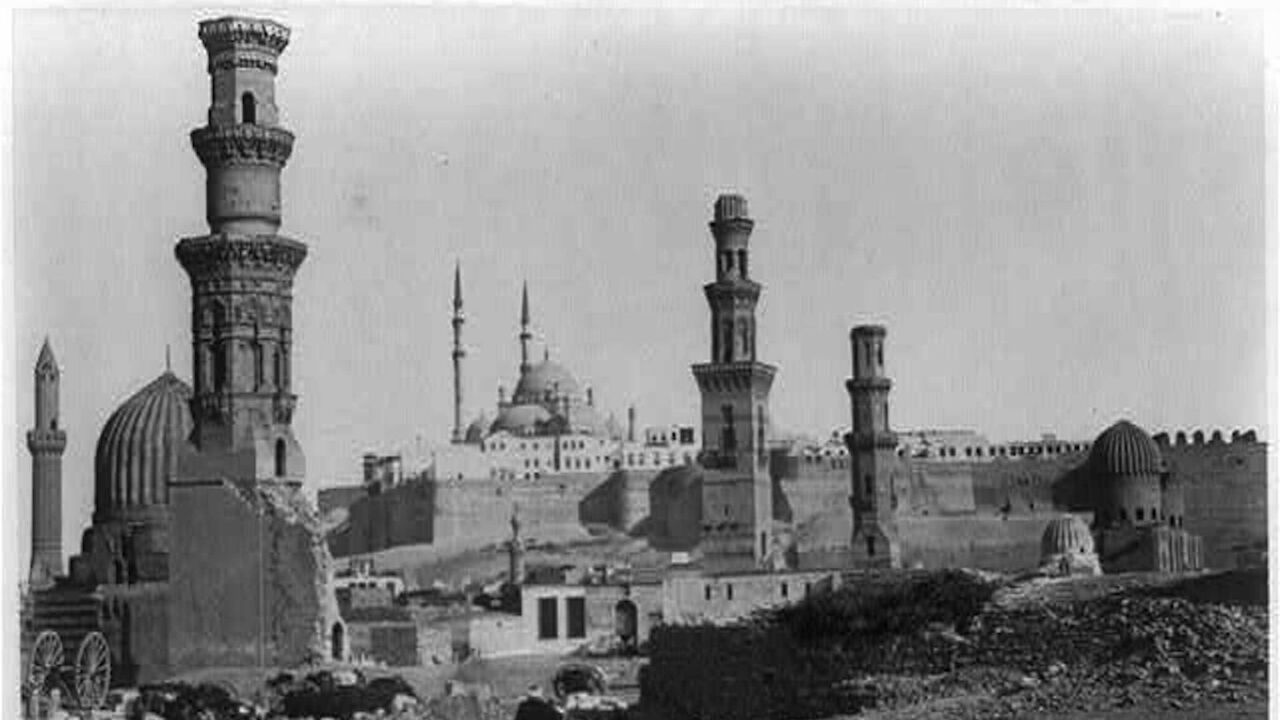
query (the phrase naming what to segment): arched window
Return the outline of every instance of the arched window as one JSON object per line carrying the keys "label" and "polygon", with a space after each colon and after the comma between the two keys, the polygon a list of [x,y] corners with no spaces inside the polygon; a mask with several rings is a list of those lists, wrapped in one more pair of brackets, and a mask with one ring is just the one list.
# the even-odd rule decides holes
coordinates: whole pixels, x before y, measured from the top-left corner
{"label": "arched window", "polygon": [[744,280],[748,275],[747,250],[738,250],[739,270],[739,274]]}
{"label": "arched window", "polygon": [[256,124],[256,101],[251,93],[246,92],[242,96],[241,100],[242,110],[242,122],[245,124]]}
{"label": "arched window", "polygon": [[277,439],[275,447],[275,473],[276,477],[284,477],[286,474],[286,446],[283,439]]}
{"label": "arched window", "polygon": [[213,383],[215,390],[221,390],[226,385],[227,379],[226,349],[220,344],[214,346],[213,351]]}

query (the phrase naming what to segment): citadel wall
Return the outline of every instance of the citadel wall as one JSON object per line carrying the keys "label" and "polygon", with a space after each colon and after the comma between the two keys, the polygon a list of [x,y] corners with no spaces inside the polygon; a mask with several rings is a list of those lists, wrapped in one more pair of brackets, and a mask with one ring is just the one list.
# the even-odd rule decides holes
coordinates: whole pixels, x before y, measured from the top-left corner
{"label": "citadel wall", "polygon": [[[544,476],[536,481],[491,479],[408,483],[352,504],[348,522],[329,539],[335,555],[350,555],[410,544],[433,543],[443,548],[478,548],[506,539],[512,509],[517,504],[526,537],[544,541],[560,541],[585,536],[584,526],[603,526],[649,537],[656,550],[691,550],[701,533],[701,472],[696,466],[660,470]],[[1037,565],[1040,538],[1046,523],[1061,512],[1089,513],[1091,507],[1085,493],[1087,451],[981,461],[904,458],[898,476],[896,517],[904,548],[903,565],[931,568],[964,565],[994,570],[1023,570]],[[1174,479],[1187,487],[1186,530],[1204,537],[1205,561],[1208,567],[1236,566],[1238,548],[1266,541],[1266,443],[1239,438],[1234,442],[1171,443],[1157,435]],[[807,459],[775,451],[770,467],[774,476],[774,517],[789,529],[794,546],[793,558],[801,568],[844,566],[852,530],[847,460],[839,457]]]}
{"label": "citadel wall", "polygon": [[1234,567],[1253,550],[1266,548],[1267,540],[1267,444],[1240,434],[1228,441],[1219,433],[1209,434],[1207,441],[1202,430],[1191,433],[1178,432],[1171,443],[1168,434],[1162,433],[1154,436],[1174,480],[1181,483],[1185,494],[1185,530],[1203,538],[1203,560],[1206,567],[1217,568]]}

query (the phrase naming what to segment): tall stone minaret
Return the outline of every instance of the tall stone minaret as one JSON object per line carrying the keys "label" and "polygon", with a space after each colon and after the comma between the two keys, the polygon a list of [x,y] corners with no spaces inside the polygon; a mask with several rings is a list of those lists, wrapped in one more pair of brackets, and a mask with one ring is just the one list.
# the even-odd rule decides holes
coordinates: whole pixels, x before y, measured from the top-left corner
{"label": "tall stone minaret", "polygon": [[852,377],[845,382],[851,405],[852,427],[845,440],[850,454],[852,492],[850,500],[853,512],[854,526],[851,549],[856,560],[864,565],[898,567],[900,561],[900,549],[894,522],[894,471],[896,464],[897,436],[889,427],[888,398],[892,383],[885,374],[884,355],[885,328],[876,324],[853,327],[850,335],[852,355]]}
{"label": "tall stone minaret", "polygon": [[199,23],[199,36],[207,52],[212,92],[206,125],[191,132],[192,146],[206,170],[206,216],[211,232],[179,241],[175,256],[189,275],[192,290],[193,386],[192,412],[195,429],[191,438],[200,459],[179,465],[179,479],[199,481],[215,476],[299,485],[305,475],[304,456],[290,426],[297,398],[291,384],[292,294],[294,275],[308,254],[305,244],[277,233],[281,220],[280,174],[292,151],[295,136],[278,124],[275,88],[278,59],[291,37],[288,28],[265,18],[224,17]]}
{"label": "tall stone minaret", "polygon": [[[703,480],[704,544],[708,555],[715,553],[761,564],[772,551],[772,492],[767,443],[769,393],[777,368],[757,360],[755,312],[762,286],[750,278],[748,267],[749,240],[754,226],[744,196],[730,194],[717,197],[710,228],[715,244],[716,281],[703,286],[711,314],[710,362],[691,367],[701,394],[703,438],[700,462],[710,471]],[[729,529],[705,534],[707,527]]]}
{"label": "tall stone minaret", "polygon": [[521,362],[519,370],[522,378],[530,369],[529,352],[529,347],[532,336],[529,328],[530,324],[530,315],[527,282],[525,280],[522,290],[521,323],[521,332],[519,337],[521,345]]}
{"label": "tall stone minaret", "polygon": [[452,442],[456,444],[461,443],[465,440],[464,430],[462,424],[463,385],[462,376],[462,361],[466,354],[461,338],[462,328],[465,322],[464,318],[460,263],[455,263],[455,269],[452,322],[453,334],[453,345],[452,356],[454,380],[454,403],[453,411],[454,419],[452,435]]}
{"label": "tall stone minaret", "polygon": [[48,339],[46,337],[34,368],[35,412],[34,427],[27,433],[27,444],[32,457],[32,550],[29,582],[32,588],[48,587],[62,573],[61,518],[62,456],[66,446],[66,432],[59,427],[59,398],[60,370]]}

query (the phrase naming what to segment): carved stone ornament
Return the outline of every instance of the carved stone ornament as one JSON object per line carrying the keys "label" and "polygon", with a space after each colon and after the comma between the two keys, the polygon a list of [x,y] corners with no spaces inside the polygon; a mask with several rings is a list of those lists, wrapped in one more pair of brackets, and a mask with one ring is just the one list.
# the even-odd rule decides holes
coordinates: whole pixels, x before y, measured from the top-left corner
{"label": "carved stone ornament", "polygon": [[217,168],[237,164],[265,164],[282,168],[291,154],[295,136],[286,130],[276,127],[247,124],[229,126],[206,126],[192,131],[190,136],[194,150],[206,168]]}
{"label": "carved stone ornament", "polygon": [[187,272],[195,279],[231,266],[272,271],[283,275],[292,275],[305,259],[308,250],[303,243],[285,237],[272,235],[256,236],[231,236],[220,234],[182,239],[175,248],[177,258]]}
{"label": "carved stone ornament", "polygon": [[277,55],[283,51],[289,42],[290,34],[289,28],[270,20],[238,17],[225,17],[201,22],[199,28],[199,37],[209,53],[213,54],[232,47],[245,46],[261,48]]}

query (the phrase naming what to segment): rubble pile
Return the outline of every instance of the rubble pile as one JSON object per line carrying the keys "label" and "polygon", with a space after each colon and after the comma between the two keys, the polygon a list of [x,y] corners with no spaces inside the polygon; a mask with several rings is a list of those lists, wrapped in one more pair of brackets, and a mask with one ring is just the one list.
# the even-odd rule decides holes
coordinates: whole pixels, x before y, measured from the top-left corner
{"label": "rubble pile", "polygon": [[928,676],[867,676],[860,681],[876,690],[876,706],[886,708],[912,705],[939,698],[973,694],[985,700],[939,711],[940,718],[1019,717],[1050,712],[1091,711],[1132,706],[1169,709],[1192,708],[1200,705],[1266,701],[1268,617],[1265,608],[1195,603],[1177,598],[1118,595],[1066,606],[1048,606],[990,611],[977,618],[957,661],[963,666],[955,672]]}

